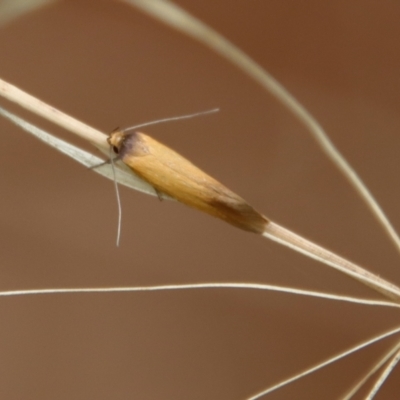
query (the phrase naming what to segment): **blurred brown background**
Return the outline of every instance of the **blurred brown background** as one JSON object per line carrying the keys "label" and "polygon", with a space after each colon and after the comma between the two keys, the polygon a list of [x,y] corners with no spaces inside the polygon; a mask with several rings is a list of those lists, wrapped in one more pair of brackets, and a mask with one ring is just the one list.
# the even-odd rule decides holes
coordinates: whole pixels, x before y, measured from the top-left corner
{"label": "blurred brown background", "polygon": [[[145,131],[179,151],[241,195],[271,219],[355,261],[400,285],[399,256],[361,201],[296,120],[249,78],[208,49],[121,3],[106,1],[59,1],[10,22],[0,28],[0,77],[102,131],[157,119],[221,107],[217,115],[150,127]],[[49,295],[0,299],[0,399],[244,399],[270,385],[396,325],[397,311],[266,292],[223,289],[149,293]],[[164,202],[121,187],[123,218],[121,248],[115,248],[117,209],[112,182],[90,172],[1,119],[0,261],[2,290],[38,288],[127,286],[206,282],[259,282],[376,298],[375,294],[354,281],[286,249],[173,202]],[[400,226],[399,205],[400,97],[400,4],[391,0],[318,1],[260,0],[233,2],[228,0],[209,1],[179,0],[179,4],[237,44],[288,88],[316,117],[375,194],[396,227]],[[270,395],[268,399],[338,399],[395,341],[391,338]],[[0,104],[62,137],[88,147],[73,136],[0,98]],[[400,389],[399,372],[395,370],[376,399],[396,399]]]}

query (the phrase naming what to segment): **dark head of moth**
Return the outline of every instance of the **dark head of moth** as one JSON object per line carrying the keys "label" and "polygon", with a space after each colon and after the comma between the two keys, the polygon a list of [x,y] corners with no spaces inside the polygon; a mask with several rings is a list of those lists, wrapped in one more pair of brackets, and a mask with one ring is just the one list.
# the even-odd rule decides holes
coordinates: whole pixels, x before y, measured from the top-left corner
{"label": "dark head of moth", "polygon": [[128,166],[141,178],[153,186],[157,193],[164,194],[180,202],[221,219],[241,229],[260,234],[264,232],[268,219],[257,211],[244,200],[219,182],[207,174],[176,152],[147,135],[139,132],[125,132],[121,130],[116,130],[109,135],[108,142],[116,154],[118,159],[122,161]]}

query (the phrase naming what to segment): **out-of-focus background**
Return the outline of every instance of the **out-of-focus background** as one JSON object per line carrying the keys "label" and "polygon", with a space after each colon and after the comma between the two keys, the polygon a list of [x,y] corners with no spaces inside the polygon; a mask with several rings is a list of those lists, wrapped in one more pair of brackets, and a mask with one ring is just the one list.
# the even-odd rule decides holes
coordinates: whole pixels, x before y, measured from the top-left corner
{"label": "out-of-focus background", "polygon": [[[0,77],[104,132],[147,121],[220,107],[220,114],[150,127],[145,131],[182,153],[274,220],[400,285],[400,257],[359,198],[319,149],[304,128],[288,112],[243,73],[201,45],[119,1],[57,1],[3,24],[0,29]],[[224,289],[147,293],[50,295],[0,298],[0,399],[217,399],[242,400],[266,387],[397,325],[397,311],[267,292]],[[1,118],[0,290],[40,288],[130,286],[206,282],[252,282],[276,284],[378,299],[378,295],[354,281],[289,250],[180,205],[121,188],[123,215],[121,247],[115,248],[117,209],[113,183],[82,167]],[[268,70],[317,117],[332,139],[372,190],[395,225],[399,226],[400,79],[400,4],[389,0],[319,1],[259,0],[234,2],[227,0],[209,1],[181,0],[176,2],[223,34]],[[266,397],[270,399],[338,399],[397,340],[393,337]],[[91,149],[70,134],[0,98],[0,104],[63,138]],[[399,370],[395,370],[376,399],[394,399],[400,391]]]}

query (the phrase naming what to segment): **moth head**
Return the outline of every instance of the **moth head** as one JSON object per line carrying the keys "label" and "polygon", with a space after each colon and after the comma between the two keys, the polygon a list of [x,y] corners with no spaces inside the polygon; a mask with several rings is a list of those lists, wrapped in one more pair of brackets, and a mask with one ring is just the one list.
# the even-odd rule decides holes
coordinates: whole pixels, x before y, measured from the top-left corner
{"label": "moth head", "polygon": [[108,144],[112,147],[113,151],[117,154],[119,154],[122,147],[123,147],[126,137],[126,133],[118,129],[114,131],[113,131],[107,139]]}

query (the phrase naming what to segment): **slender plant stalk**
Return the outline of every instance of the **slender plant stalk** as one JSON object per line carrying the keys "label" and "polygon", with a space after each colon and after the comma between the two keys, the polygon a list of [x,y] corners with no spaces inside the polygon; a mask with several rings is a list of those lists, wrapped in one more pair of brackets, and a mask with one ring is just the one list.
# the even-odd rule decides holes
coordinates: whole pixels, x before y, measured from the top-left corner
{"label": "slender plant stalk", "polygon": [[400,303],[400,288],[359,266],[304,238],[281,226],[271,221],[267,226],[263,235],[268,238],[293,249],[312,258],[332,267],[350,276],[382,294],[387,297]]}
{"label": "slender plant stalk", "polygon": [[389,359],[393,357],[395,353],[399,351],[400,344],[396,342],[396,345],[391,348],[378,362],[376,362],[374,366],[367,372],[363,378],[358,381],[356,385],[341,398],[341,400],[350,400],[360,389],[374,373],[378,371]]}
{"label": "slender plant stalk", "polygon": [[14,124],[56,150],[66,155],[95,172],[111,180],[116,181],[120,184],[130,188],[153,196],[157,195],[153,187],[133,173],[132,175],[132,170],[120,161],[113,162],[117,168],[115,169],[116,177],[109,163],[104,164],[104,160],[73,145],[62,140],[6,110],[0,106],[0,115],[7,119]]}
{"label": "slender plant stalk", "polygon": [[39,289],[29,289],[0,291],[0,297],[41,295],[54,294],[115,293],[144,292],[179,290],[201,290],[224,289],[247,290],[258,290],[283,293],[295,295],[305,296],[323,299],[363,305],[383,307],[400,308],[400,304],[386,301],[364,299],[347,296],[330,294],[314,291],[298,289],[281,286],[255,283],[219,282],[209,282],[205,283],[175,284],[166,285],[117,287],[93,288],[61,288]]}
{"label": "slender plant stalk", "polygon": [[379,377],[369,394],[367,395],[365,399],[368,400],[372,400],[375,396],[383,384],[390,374],[391,372],[399,362],[400,360],[400,350],[397,351],[397,352]]}
{"label": "slender plant stalk", "polygon": [[107,139],[107,135],[91,127],[68,115],[25,92],[1,79],[0,80],[0,95],[7,99],[36,114],[58,125],[88,141],[100,150],[108,154],[109,146],[106,140]]}
{"label": "slender plant stalk", "polygon": [[367,347],[386,338],[399,333],[400,331],[400,326],[394,329],[386,332],[366,341],[359,344],[333,357],[332,357],[321,363],[289,378],[262,391],[248,398],[247,400],[257,400],[266,395],[286,385],[302,378],[324,367],[334,363],[339,360]]}

